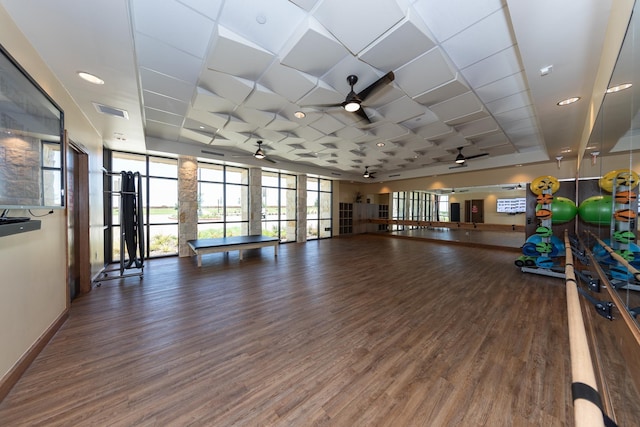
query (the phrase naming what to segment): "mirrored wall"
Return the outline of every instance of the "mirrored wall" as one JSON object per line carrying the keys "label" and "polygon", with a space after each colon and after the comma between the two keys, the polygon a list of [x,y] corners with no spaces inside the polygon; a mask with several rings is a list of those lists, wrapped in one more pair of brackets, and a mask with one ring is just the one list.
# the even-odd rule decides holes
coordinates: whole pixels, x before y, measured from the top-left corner
{"label": "mirrored wall", "polygon": [[580,168],[580,178],[577,194],[580,214],[579,232],[588,242],[596,259],[623,303],[639,327],[640,303],[640,284],[628,270],[621,267],[608,251],[607,247],[620,255],[634,267],[640,269],[640,247],[637,240],[638,232],[638,174],[640,170],[638,162],[639,156],[633,154],[640,146],[640,120],[638,113],[640,102],[640,83],[637,78],[640,73],[640,13],[637,2],[631,20],[592,133],[585,151],[585,156]]}

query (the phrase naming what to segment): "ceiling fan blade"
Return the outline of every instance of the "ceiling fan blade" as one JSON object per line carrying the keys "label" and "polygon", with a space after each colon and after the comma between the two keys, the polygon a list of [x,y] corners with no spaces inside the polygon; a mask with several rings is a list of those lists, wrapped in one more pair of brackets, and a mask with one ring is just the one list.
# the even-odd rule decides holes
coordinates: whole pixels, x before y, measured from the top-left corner
{"label": "ceiling fan blade", "polygon": [[490,155],[487,153],[483,153],[481,154],[469,156],[465,156],[466,161],[467,160],[482,157]]}
{"label": "ceiling fan blade", "polygon": [[266,157],[262,160],[264,160],[271,163],[275,164],[278,162],[268,157]]}
{"label": "ceiling fan blade", "polygon": [[354,113],[358,115],[369,123],[371,123],[371,121],[367,114],[366,113],[362,105],[361,105],[359,109],[354,112]]}
{"label": "ceiling fan blade", "polygon": [[462,163],[464,164],[458,164],[454,166],[450,166],[449,169],[464,168],[468,167],[467,166],[466,163]]}
{"label": "ceiling fan blade", "polygon": [[385,75],[369,86],[357,94],[357,97],[362,101],[363,101],[374,92],[384,86],[393,81],[395,77],[394,73],[391,71]]}
{"label": "ceiling fan blade", "polygon": [[324,104],[308,104],[298,106],[301,108],[322,109],[325,109],[339,107],[343,107],[345,103],[346,102],[340,102],[342,103]]}

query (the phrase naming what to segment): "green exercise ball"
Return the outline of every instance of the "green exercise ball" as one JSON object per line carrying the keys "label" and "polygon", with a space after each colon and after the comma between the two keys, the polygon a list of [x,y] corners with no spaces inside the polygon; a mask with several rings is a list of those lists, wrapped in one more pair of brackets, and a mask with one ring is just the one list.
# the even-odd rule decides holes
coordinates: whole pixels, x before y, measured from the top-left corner
{"label": "green exercise ball", "polygon": [[[559,224],[567,222],[572,220],[576,216],[578,209],[573,201],[565,197],[554,197],[553,201],[550,206],[550,209],[552,213],[552,224]],[[539,203],[536,207],[536,211],[537,211],[543,208]]]}
{"label": "green exercise ball", "polygon": [[610,225],[612,217],[612,195],[599,195],[597,196],[593,196],[586,199],[579,205],[578,214],[582,220],[588,223],[598,225]]}

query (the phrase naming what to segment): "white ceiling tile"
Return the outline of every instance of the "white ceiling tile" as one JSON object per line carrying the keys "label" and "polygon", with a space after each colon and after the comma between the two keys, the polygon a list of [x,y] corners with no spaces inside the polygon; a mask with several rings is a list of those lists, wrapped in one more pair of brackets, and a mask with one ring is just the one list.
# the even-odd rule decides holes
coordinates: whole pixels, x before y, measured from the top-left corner
{"label": "white ceiling tile", "polygon": [[437,139],[449,134],[454,133],[455,129],[448,125],[440,121],[437,121],[414,129],[414,132],[419,135],[426,139],[433,140]]}
{"label": "white ceiling tile", "polygon": [[298,128],[292,131],[293,134],[308,141],[314,141],[326,135],[321,132],[308,126],[304,127]]}
{"label": "white ceiling tile", "polygon": [[505,94],[516,94],[527,90],[526,78],[523,73],[518,73],[511,75],[497,81],[475,89],[475,91],[479,98],[485,103],[489,103],[505,96]]}
{"label": "white ceiling tile", "polygon": [[207,70],[202,73],[201,78],[200,85],[207,90],[214,93],[219,96],[224,98],[237,105],[241,104],[253,90],[254,86],[254,82],[249,80],[218,72],[211,70]]}
{"label": "white ceiling tile", "polygon": [[490,112],[495,115],[503,113],[507,111],[523,107],[532,105],[532,103],[528,91],[522,91],[509,96],[507,96],[485,104]]}
{"label": "white ceiling tile", "polygon": [[347,126],[335,132],[335,135],[348,141],[352,141],[362,136],[364,133],[363,131],[357,128],[351,126]]}
{"label": "white ceiling tile", "polygon": [[194,94],[196,87],[194,83],[187,82],[173,78],[167,75],[158,73],[158,72],[141,67],[140,71],[141,83],[143,90],[153,92],[186,102],[190,102]]}
{"label": "white ceiling tile", "polygon": [[485,135],[479,138],[474,138],[473,141],[474,145],[480,149],[488,149],[493,148],[498,146],[509,145],[513,149],[508,139],[504,133],[500,131],[489,135]]}
{"label": "white ceiling tile", "polygon": [[380,107],[378,110],[386,119],[395,122],[403,122],[424,115],[427,110],[425,107],[418,103],[407,97],[403,97],[398,99],[398,100]]}
{"label": "white ceiling tile", "polygon": [[236,115],[229,115],[229,121],[225,124],[224,130],[228,130],[234,132],[243,133],[241,132],[249,133],[253,132],[258,128],[255,124],[247,122],[242,118]]}
{"label": "white ceiling tile", "polygon": [[146,106],[155,109],[183,116],[186,114],[189,103],[182,101],[149,91],[143,91],[143,99]]}
{"label": "white ceiling tile", "polygon": [[401,124],[411,130],[419,128],[431,123],[437,122],[438,120],[437,116],[431,111],[427,109],[423,115],[402,122]]}
{"label": "white ceiling tile", "polygon": [[211,136],[186,128],[182,128],[180,131],[180,137],[191,140],[197,142],[205,144],[210,144],[213,140]]}
{"label": "white ceiling tile", "polygon": [[226,99],[219,96],[201,87],[197,87],[196,93],[193,100],[192,105],[194,109],[210,112],[230,112],[235,108],[235,104]]}
{"label": "white ceiling tile", "polygon": [[[323,0],[316,9],[314,16],[353,54],[357,54],[373,41],[379,37],[402,19],[404,15],[402,11],[395,0],[376,0],[375,7],[372,7],[370,0],[329,1]],[[360,26],[354,23],[361,23]]]}
{"label": "white ceiling tile", "polygon": [[224,0],[177,0],[181,3],[197,11],[212,20],[216,20],[218,17],[220,12],[221,6]]}
{"label": "white ceiling tile", "polygon": [[288,0],[292,3],[296,5],[304,10],[309,11],[316,5],[319,0]]}
{"label": "white ceiling tile", "polygon": [[320,76],[324,74],[336,63],[345,57],[348,53],[346,49],[325,29],[314,19],[308,19],[303,22],[287,44],[283,48],[280,55],[282,64],[315,76]]}
{"label": "white ceiling tile", "polygon": [[458,75],[456,74],[455,78],[437,87],[414,97],[413,100],[426,106],[437,104],[451,98],[462,94],[468,92],[470,88],[462,81],[460,80]]}
{"label": "white ceiling tile", "polygon": [[259,84],[256,84],[254,89],[245,101],[243,105],[250,108],[263,110],[272,112],[280,110],[284,100],[281,96],[273,92],[267,88]]}
{"label": "white ceiling tile", "polygon": [[490,83],[497,81],[503,78],[520,72],[523,70],[518,57],[517,50],[513,46],[498,52],[488,57],[465,68],[461,71],[467,82],[474,88],[483,86]]}
{"label": "white ceiling tile", "polygon": [[208,68],[214,70],[255,81],[266,69],[275,58],[273,54],[263,49],[256,44],[245,39],[219,25],[217,33],[213,40],[212,45],[207,57],[206,63]]}
{"label": "white ceiling tile", "polygon": [[318,120],[313,122],[310,126],[326,135],[331,134],[344,127],[344,124],[336,119],[330,114],[325,114]]}
{"label": "white ceiling tile", "polygon": [[145,109],[145,117],[147,121],[158,122],[173,126],[181,126],[185,118],[181,115],[172,114],[167,112],[146,107]]}
{"label": "white ceiling tile", "polygon": [[138,33],[135,36],[135,42],[138,61],[138,66],[146,68],[187,82],[194,83],[196,82],[202,68],[202,59],[175,48],[142,34]]}
{"label": "white ceiling tile", "polygon": [[424,93],[454,79],[456,75],[455,71],[450,65],[443,55],[439,48],[435,48],[395,71],[396,77],[396,83],[411,97]]}
{"label": "white ceiling tile", "polygon": [[[383,71],[394,71],[436,45],[432,39],[426,26],[419,16],[414,12],[410,10],[408,15],[390,31],[386,33],[372,44],[363,50],[358,56],[363,61]],[[397,48],[402,45],[402,49]]]}
{"label": "white ceiling tile", "polygon": [[274,114],[264,110],[252,108],[242,107],[237,108],[234,114],[246,122],[251,123],[260,127],[264,127],[273,120]]}
{"label": "white ceiling tile", "polygon": [[502,50],[509,48],[515,44],[515,39],[509,26],[508,17],[508,13],[506,7],[493,13],[465,30],[442,43],[443,48],[448,52],[449,56],[456,65],[462,69]]}
{"label": "white ceiling tile", "polygon": [[413,6],[418,12],[439,41],[442,42],[448,39],[452,36],[462,31],[492,13],[504,7],[506,0],[449,0],[445,1],[439,0],[416,0]]}
{"label": "white ceiling tile", "polygon": [[470,120],[472,116],[476,118],[478,113],[483,111],[483,106],[473,92],[467,92],[467,93],[460,95],[440,103],[431,106],[430,108],[443,122],[451,124],[457,124],[463,119]]}
{"label": "white ceiling tile", "polygon": [[253,41],[273,53],[279,52],[283,46],[291,37],[295,29],[306,17],[307,13],[292,3],[284,1],[245,0],[239,1],[225,1],[219,20],[219,23],[245,38]]}
{"label": "white ceiling tile", "polygon": [[455,127],[457,131],[461,133],[465,138],[469,138],[476,137],[480,135],[485,134],[492,132],[498,131],[499,127],[495,120],[491,117],[486,117],[479,120],[474,121],[466,123],[460,125]]}
{"label": "white ceiling tile", "polygon": [[149,132],[152,132],[160,138],[172,141],[179,139],[181,129],[179,126],[171,125],[162,122],[154,121],[147,121],[145,125],[145,129],[148,129]]}
{"label": "white ceiling tile", "polygon": [[523,106],[523,107],[510,110],[495,115],[496,120],[497,120],[501,123],[507,123],[531,117],[532,119],[535,115],[532,106]]}
{"label": "white ceiling tile", "polygon": [[200,58],[204,58],[214,27],[214,21],[173,0],[163,2],[162,7],[158,7],[158,2],[154,0],[131,0],[134,28],[139,32],[161,41],[166,44]]}
{"label": "white ceiling tile", "polygon": [[401,126],[394,123],[383,123],[375,127],[372,131],[373,135],[377,138],[388,139],[396,139],[409,133],[407,129]]}
{"label": "white ceiling tile", "polygon": [[223,115],[212,113],[208,111],[200,110],[196,110],[192,108],[188,111],[187,116],[188,118],[197,122],[202,123],[212,128],[220,129],[224,127],[228,120],[228,115]]}
{"label": "white ceiling tile", "polygon": [[284,97],[291,102],[296,102],[316,86],[318,81],[317,77],[312,76],[306,73],[299,71],[276,62],[274,62],[265,72],[259,80],[261,84]]}

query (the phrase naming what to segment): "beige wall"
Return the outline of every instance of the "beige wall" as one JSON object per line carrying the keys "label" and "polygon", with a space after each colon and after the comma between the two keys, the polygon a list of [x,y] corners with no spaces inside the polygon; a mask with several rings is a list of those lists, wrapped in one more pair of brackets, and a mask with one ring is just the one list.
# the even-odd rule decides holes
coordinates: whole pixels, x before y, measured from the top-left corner
{"label": "beige wall", "polygon": [[[4,377],[28,350],[65,311],[67,307],[66,270],[66,212],[59,209],[51,215],[43,217],[40,230],[0,238],[0,351],[0,377]],[[90,248],[93,275],[103,266],[102,205],[102,140],[85,119],[64,89],[50,72],[46,65],[17,29],[4,10],[0,6],[0,43],[65,111],[65,127],[68,131],[70,139],[80,144],[89,153],[90,183]],[[10,211],[11,216],[27,216],[28,212]],[[33,213],[41,214],[47,211],[38,210]]]}

